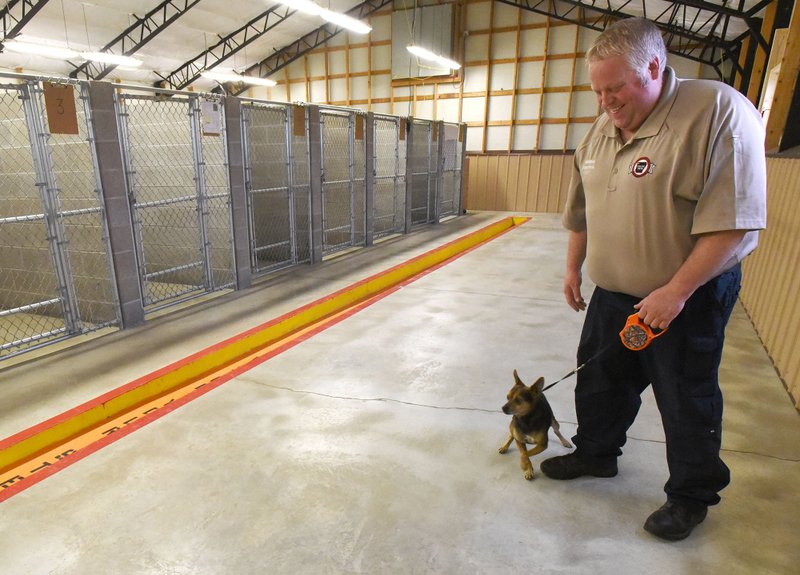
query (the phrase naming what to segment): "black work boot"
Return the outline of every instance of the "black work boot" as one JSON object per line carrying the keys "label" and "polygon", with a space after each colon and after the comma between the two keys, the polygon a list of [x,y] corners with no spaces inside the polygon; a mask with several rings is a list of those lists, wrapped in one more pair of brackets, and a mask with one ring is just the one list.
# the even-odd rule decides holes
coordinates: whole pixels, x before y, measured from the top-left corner
{"label": "black work boot", "polygon": [[561,480],[572,479],[584,476],[604,477],[605,478],[617,476],[618,470],[617,465],[615,460],[602,462],[582,457],[576,452],[569,454],[552,458],[542,461],[540,466],[543,473],[550,478]]}
{"label": "black work boot", "polygon": [[696,526],[706,518],[707,512],[707,506],[701,504],[693,505],[668,500],[664,505],[649,516],[644,525],[645,530],[656,536],[669,541],[678,541],[687,538]]}

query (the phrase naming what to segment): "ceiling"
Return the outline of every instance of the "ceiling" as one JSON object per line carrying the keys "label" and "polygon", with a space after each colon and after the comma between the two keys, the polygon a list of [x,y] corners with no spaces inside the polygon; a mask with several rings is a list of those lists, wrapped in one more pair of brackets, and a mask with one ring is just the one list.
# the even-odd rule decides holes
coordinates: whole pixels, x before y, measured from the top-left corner
{"label": "ceiling", "polygon": [[[146,62],[139,70],[104,66],[78,69],[81,62],[71,62],[4,51],[0,55],[0,67],[12,71],[21,68],[24,73],[98,79],[102,73],[104,79],[118,79],[128,82],[152,84],[168,79],[170,87],[185,88],[182,84],[188,77],[187,65],[200,59],[201,67],[191,66],[192,72],[199,72],[211,49],[217,46],[218,57],[211,56],[214,67],[244,71],[323,25],[324,20],[297,12],[269,0],[9,0],[4,10],[4,41],[16,27],[21,28],[21,39],[57,44],[79,51],[99,51],[110,45],[108,51],[121,55],[136,47],[132,54]],[[344,13],[364,0],[331,0],[323,5]],[[216,86],[215,81],[198,78],[191,82],[198,90],[210,90]],[[220,45],[221,40],[238,31],[228,45]],[[128,37],[118,37],[129,29]]]}
{"label": "ceiling", "polygon": [[[1,12],[3,29],[0,41],[16,37],[66,46],[79,51],[107,51],[118,54],[134,54],[146,62],[140,70],[101,65],[91,65],[19,54],[4,50],[0,54],[0,68],[47,76],[67,76],[161,85],[179,90],[191,84],[198,90],[217,89],[216,82],[197,77],[203,68],[229,69],[264,76],[275,72],[303,53],[321,44],[341,30],[316,17],[303,14],[269,0],[8,0]],[[770,41],[761,34],[761,21],[768,6],[774,2],[791,8],[792,0],[616,0],[498,0],[505,3],[598,30],[620,17],[644,16],[656,22],[664,32],[670,51],[714,66],[724,59],[736,63],[744,39],[749,38],[766,50]],[[386,6],[404,4],[390,0],[322,0],[317,3],[334,10],[364,17]],[[734,65],[733,74],[748,75],[747,65]]]}

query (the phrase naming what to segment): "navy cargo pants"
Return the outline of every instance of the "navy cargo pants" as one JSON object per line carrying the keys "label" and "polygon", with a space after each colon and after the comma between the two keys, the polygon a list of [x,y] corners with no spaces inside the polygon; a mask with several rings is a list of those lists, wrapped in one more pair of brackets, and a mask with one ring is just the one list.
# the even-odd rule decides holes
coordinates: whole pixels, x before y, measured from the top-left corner
{"label": "navy cargo pants", "polygon": [[741,269],[738,265],[699,288],[686,303],[684,308],[671,324],[667,332],[641,351],[630,351],[621,344],[618,334],[640,298],[596,288],[589,304],[578,350],[578,366],[604,348],[609,347],[578,373],[575,395],[578,429],[573,441],[582,456],[600,461],[617,459],[626,440],[626,432],[633,422],[641,405],[640,394],[651,384],[665,431],[669,479],[664,488],[669,499],[690,504],[715,505],[720,499],[718,494],[730,481],[729,469],[720,458],[723,401],[718,381],[718,369],[722,352],[725,327],[737,298],[741,283]]}

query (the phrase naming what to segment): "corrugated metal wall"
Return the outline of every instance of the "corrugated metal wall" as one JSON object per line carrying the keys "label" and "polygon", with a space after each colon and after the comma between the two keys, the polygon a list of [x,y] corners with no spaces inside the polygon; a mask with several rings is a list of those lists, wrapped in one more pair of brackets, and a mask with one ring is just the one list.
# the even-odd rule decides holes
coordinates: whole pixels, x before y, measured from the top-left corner
{"label": "corrugated metal wall", "polygon": [[[744,281],[741,300],[789,392],[800,410],[800,349],[793,331],[800,323],[800,252],[800,158],[768,158],[768,229],[762,233],[759,247],[744,263]],[[569,178],[572,154],[559,155],[471,155],[467,157],[465,200],[467,210],[514,211],[559,213],[564,205]]]}
{"label": "corrugated metal wall", "polygon": [[561,211],[566,200],[566,193],[569,182],[572,158],[572,154],[502,154],[500,155],[468,155],[466,165],[466,208],[474,210],[489,210],[557,213]]}
{"label": "corrugated metal wall", "polygon": [[787,388],[794,399],[796,407],[800,408],[800,351],[794,331],[800,323],[800,296],[797,288],[800,283],[800,203],[800,159],[786,158],[768,158],[768,228],[762,233],[759,247],[744,263],[745,281],[741,295],[741,299],[751,318],[756,329]]}

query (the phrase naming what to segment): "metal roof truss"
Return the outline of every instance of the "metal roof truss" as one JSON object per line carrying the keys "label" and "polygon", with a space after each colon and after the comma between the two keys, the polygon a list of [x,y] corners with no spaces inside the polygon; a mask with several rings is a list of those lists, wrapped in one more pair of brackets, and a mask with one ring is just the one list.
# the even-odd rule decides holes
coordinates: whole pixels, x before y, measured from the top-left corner
{"label": "metal roof truss", "polygon": [[[637,16],[644,17],[654,22],[664,33],[664,37],[668,52],[711,66],[722,80],[733,85],[739,76],[743,87],[748,83],[756,48],[761,47],[768,55],[770,46],[761,33],[762,17],[755,16],[774,0],[764,0],[747,9],[744,0],[737,0],[736,7],[715,4],[701,0],[622,0],[614,3],[609,0],[497,0],[504,3],[594,30],[601,31],[617,20]],[[745,38],[751,39],[744,64],[739,60]]]}
{"label": "metal roof truss", "polygon": [[[139,18],[135,22],[103,48],[100,51],[128,56],[134,53],[163,31],[172,23],[197,4],[200,0],[165,0],[143,17]],[[70,73],[71,78],[85,77],[86,79],[99,80],[105,77],[117,65],[87,61],[76,66],[75,70]]]}

